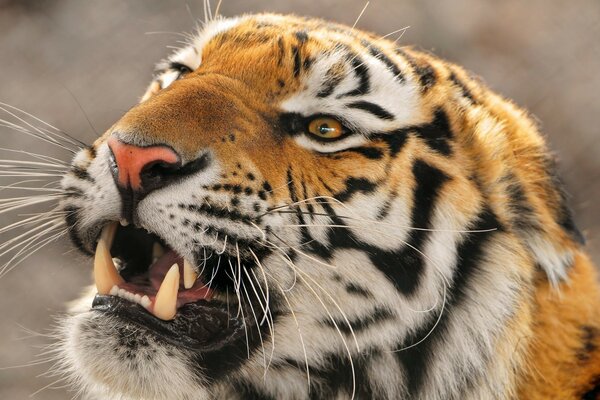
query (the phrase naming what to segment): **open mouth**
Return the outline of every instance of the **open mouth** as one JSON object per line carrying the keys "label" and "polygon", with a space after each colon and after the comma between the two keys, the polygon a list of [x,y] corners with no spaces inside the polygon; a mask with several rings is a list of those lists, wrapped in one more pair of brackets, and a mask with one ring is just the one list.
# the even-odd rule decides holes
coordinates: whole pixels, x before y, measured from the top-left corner
{"label": "open mouth", "polygon": [[[237,306],[230,310],[229,298],[224,298],[223,293],[211,286],[212,279],[203,279],[204,274],[190,261],[183,258],[167,246],[162,239],[144,230],[132,226],[122,227],[115,221],[104,226],[97,244],[94,262],[94,276],[98,293],[92,306],[94,310],[113,313],[152,330],[166,340],[195,347],[230,341],[232,335],[236,336],[244,322],[235,317]],[[203,265],[203,269],[211,270],[211,266]]]}

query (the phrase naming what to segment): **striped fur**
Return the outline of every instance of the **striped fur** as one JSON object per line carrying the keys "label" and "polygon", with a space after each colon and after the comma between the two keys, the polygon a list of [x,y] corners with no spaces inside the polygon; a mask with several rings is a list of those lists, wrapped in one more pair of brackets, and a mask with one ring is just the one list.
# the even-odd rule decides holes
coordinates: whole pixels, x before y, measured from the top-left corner
{"label": "striped fur", "polygon": [[[262,399],[346,398],[369,399],[576,399],[594,395],[600,378],[600,298],[594,269],[582,249],[582,238],[573,222],[549,152],[531,117],[512,103],[494,93],[464,69],[423,52],[341,25],[289,16],[265,14],[213,20],[190,44],[159,65],[156,77],[139,104],[124,115],[91,148],[77,155],[63,185],[78,190],[62,206],[73,213],[69,222],[75,244],[90,253],[101,223],[120,218],[121,203],[108,168],[107,137],[114,135],[138,145],[168,144],[189,162],[206,153],[211,161],[206,169],[152,193],[139,203],[139,222],[183,256],[198,260],[205,249],[224,249],[223,256],[244,279],[236,296],[254,306],[256,322],[248,340],[211,357],[156,342],[148,332],[124,341],[140,329],[87,312],[88,297],[64,324],[66,366],[79,386],[98,398],[149,399],[253,398]],[[334,143],[316,140],[304,131],[306,122],[315,115],[333,116],[352,132]],[[259,254],[256,258],[236,269],[236,249]]]}

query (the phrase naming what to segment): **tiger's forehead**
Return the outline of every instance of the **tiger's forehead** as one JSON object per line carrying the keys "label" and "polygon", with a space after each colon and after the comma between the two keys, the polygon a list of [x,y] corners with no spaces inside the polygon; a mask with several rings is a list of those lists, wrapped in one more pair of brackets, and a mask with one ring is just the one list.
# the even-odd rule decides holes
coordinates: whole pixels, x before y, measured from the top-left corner
{"label": "tiger's forehead", "polygon": [[168,68],[169,63],[177,63],[185,65],[193,70],[199,67],[202,63],[205,48],[209,42],[220,36],[220,43],[227,41],[231,43],[237,43],[239,47],[245,49],[274,42],[286,35],[295,35],[301,43],[306,40],[309,31],[312,38],[321,41],[323,50],[329,48],[332,41],[347,42],[352,39],[363,36],[374,36],[342,25],[320,20],[303,18],[286,15],[268,14],[258,14],[231,18],[217,18],[207,23],[193,35],[188,45],[175,52],[164,61],[160,63],[157,68],[159,72]]}
{"label": "tiger's forehead", "polygon": [[180,67],[201,74],[216,73],[243,81],[262,98],[276,105],[281,111],[304,115],[329,114],[341,117],[349,127],[365,134],[392,130],[421,123],[429,117],[419,95],[419,86],[412,77],[407,60],[394,51],[397,44],[369,33],[320,20],[269,14],[260,14],[212,21],[196,34],[187,47],[180,49],[159,65],[156,90],[164,89],[181,77]]}

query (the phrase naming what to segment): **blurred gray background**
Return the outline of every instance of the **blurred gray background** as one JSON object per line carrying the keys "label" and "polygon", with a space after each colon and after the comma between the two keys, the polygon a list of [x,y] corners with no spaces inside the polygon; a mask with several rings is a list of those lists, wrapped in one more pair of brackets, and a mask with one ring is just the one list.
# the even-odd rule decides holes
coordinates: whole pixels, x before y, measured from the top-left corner
{"label": "blurred gray background", "polygon": [[[463,65],[484,78],[491,87],[529,109],[539,119],[551,146],[559,156],[561,172],[570,192],[579,225],[586,233],[589,248],[596,262],[600,261],[599,237],[600,233],[600,140],[598,119],[600,115],[600,0],[560,0],[496,1],[467,0],[449,1],[419,0],[393,1],[376,0],[371,2],[357,26],[383,35],[410,25],[399,43],[417,45]],[[0,0],[0,100],[25,110],[87,142],[106,129],[138,99],[151,77],[154,63],[169,53],[168,47],[182,38],[172,32],[192,31],[196,19],[202,18],[203,1],[138,0],[134,1],[36,1]],[[91,262],[73,250],[66,239],[37,253],[0,280],[0,399],[26,399],[33,394],[36,399],[63,399],[72,397],[49,377],[37,377],[48,369],[48,364],[18,367],[33,362],[50,339],[44,336],[56,315],[62,312],[65,302],[76,297],[84,285],[91,282]],[[250,12],[269,11],[321,17],[352,25],[365,4],[364,0],[274,1],[224,0],[220,12],[227,16]],[[68,159],[69,154],[0,127],[0,147],[20,148]],[[16,219],[0,215],[0,227]],[[3,191],[0,198],[9,197],[9,191]],[[12,236],[0,236],[3,242]]]}

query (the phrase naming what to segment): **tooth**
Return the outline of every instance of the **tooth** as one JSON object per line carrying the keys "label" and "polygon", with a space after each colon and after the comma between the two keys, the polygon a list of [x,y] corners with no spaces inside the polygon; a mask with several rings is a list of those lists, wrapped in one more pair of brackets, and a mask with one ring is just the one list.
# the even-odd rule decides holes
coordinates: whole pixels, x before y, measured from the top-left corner
{"label": "tooth", "polygon": [[122,260],[118,258],[114,257],[112,259],[113,263],[118,271],[119,271],[123,269]]}
{"label": "tooth", "polygon": [[147,308],[151,305],[151,301],[149,297],[146,295],[144,295],[141,299],[141,305],[146,308]]}
{"label": "tooth", "polygon": [[110,293],[113,287],[113,286],[121,284],[125,281],[123,279],[119,274],[112,260],[110,251],[117,227],[117,223],[111,223],[104,227],[97,245],[94,262],[94,276],[97,289],[99,294],[105,295]]}
{"label": "tooth", "polygon": [[129,225],[129,223],[126,219],[122,218],[119,222],[120,222],[121,226],[125,227]]}
{"label": "tooth", "polygon": [[165,251],[163,247],[160,243],[154,241],[152,251],[152,256],[153,262],[155,261],[163,255],[164,255]]}
{"label": "tooth", "polygon": [[183,277],[184,279],[184,286],[186,289],[190,289],[194,284],[198,276],[198,275],[192,266],[192,264],[186,259],[184,259]]}
{"label": "tooth", "polygon": [[153,309],[153,314],[157,317],[163,320],[170,320],[175,317],[177,309],[176,307],[180,276],[178,265],[174,264],[169,270],[165,276],[156,296]]}
{"label": "tooth", "polygon": [[109,293],[109,294],[113,296],[117,296],[118,294],[119,289],[118,286],[114,285],[111,289]]}

